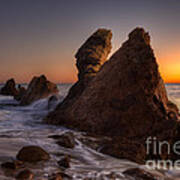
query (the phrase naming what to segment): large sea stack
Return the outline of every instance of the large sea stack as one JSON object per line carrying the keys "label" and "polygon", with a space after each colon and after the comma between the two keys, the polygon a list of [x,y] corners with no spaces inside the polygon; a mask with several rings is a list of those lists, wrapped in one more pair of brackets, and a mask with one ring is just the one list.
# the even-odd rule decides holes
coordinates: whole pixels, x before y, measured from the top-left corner
{"label": "large sea stack", "polygon": [[2,87],[1,91],[0,89],[0,94],[10,96],[15,96],[19,93],[18,92],[16,88],[16,84],[14,79],[12,78],[13,79],[9,79],[4,86],[5,87]]}
{"label": "large sea stack", "polygon": [[105,63],[101,69],[91,81],[81,94],[72,105],[62,109],[60,104],[53,113],[50,113],[46,119],[46,122],[54,124],[64,125],[86,131],[93,133],[126,137],[143,137],[154,134],[154,135],[160,133],[167,128],[166,124],[174,124],[172,120],[177,119],[177,113],[175,109],[168,106],[168,100],[164,84],[159,72],[157,63],[152,49],[150,45],[150,36],[141,28],[137,28],[129,34],[129,38],[115,54]]}
{"label": "large sea stack", "polygon": [[103,147],[102,152],[121,158],[129,159],[143,164],[145,160],[147,158],[167,159],[170,155],[172,158],[172,154],[163,153],[155,157],[153,154],[146,154],[145,145],[146,138],[150,136],[155,137],[159,140],[165,140],[172,144],[177,134],[177,128],[178,110],[176,106],[168,100],[164,83],[160,75],[157,62],[150,44],[150,35],[142,28],[135,28],[129,35],[128,39],[117,52],[113,54],[109,61],[104,64],[96,75],[88,84],[88,85],[74,102],[72,105],[62,106],[61,104],[56,108],[54,112],[50,113],[44,120],[48,123],[62,125],[91,133],[113,137],[111,141]]}
{"label": "large sea stack", "polygon": [[[53,111],[52,114],[56,116],[56,112],[61,115],[65,113],[65,114],[68,113],[68,109],[71,105],[72,108],[74,101],[75,103],[84,90],[88,85],[90,81],[94,78],[101,67],[107,59],[112,47],[111,42],[112,37],[112,33],[110,30],[104,29],[99,29],[94,33],[92,34],[80,48],[78,51],[75,56],[77,60],[76,63],[77,68],[79,73],[78,74],[78,80],[72,87],[69,92],[67,96],[62,103],[60,103],[56,109],[55,114]],[[60,113],[58,112],[61,111]]]}
{"label": "large sea stack", "polygon": [[50,95],[58,93],[58,89],[56,85],[56,84],[53,83],[47,80],[47,78],[43,75],[39,76],[41,77],[34,77],[31,81],[29,85],[27,90],[23,96],[24,97],[21,97],[20,105],[28,105],[35,101],[39,100],[40,99],[48,97]]}

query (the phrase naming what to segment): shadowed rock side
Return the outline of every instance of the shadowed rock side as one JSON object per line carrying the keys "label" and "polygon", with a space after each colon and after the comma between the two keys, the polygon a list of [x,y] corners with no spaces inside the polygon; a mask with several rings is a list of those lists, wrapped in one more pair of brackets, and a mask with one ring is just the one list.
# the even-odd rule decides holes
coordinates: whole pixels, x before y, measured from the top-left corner
{"label": "shadowed rock side", "polygon": [[6,83],[4,87],[2,87],[1,91],[0,89],[0,94],[10,96],[15,96],[19,93],[18,92],[16,88],[16,84],[14,79],[9,79]]}
{"label": "shadowed rock side", "polygon": [[[165,140],[171,143],[176,135],[177,131],[176,131],[178,112],[177,107],[168,100],[164,83],[158,70],[158,66],[152,49],[150,45],[150,36],[141,28],[137,28],[131,32],[128,39],[116,53],[103,65],[101,69],[71,106],[67,106],[63,109],[60,104],[53,113],[49,114],[45,121],[49,123],[63,125],[95,134],[105,135],[113,137],[111,142],[104,146],[102,152],[121,158],[126,158],[141,163],[147,158],[145,148],[145,139],[150,136],[155,136],[160,140]],[[166,153],[154,158],[169,158],[166,156],[171,156]],[[137,154],[137,158],[133,155],[140,151],[144,152]],[[150,154],[148,158],[152,158],[152,156]],[[137,144],[142,144],[142,147]],[[133,148],[135,152],[132,153]]]}
{"label": "shadowed rock side", "polygon": [[[86,42],[82,45],[78,51],[75,56],[77,59],[76,65],[79,73],[78,74],[78,80],[72,87],[69,92],[67,96],[62,103],[60,103],[56,109],[57,112],[61,111],[61,113],[60,114],[67,110],[68,110],[69,106],[72,106],[75,101],[76,103],[76,101],[81,94],[88,85],[89,82],[94,78],[96,74],[107,59],[112,47],[111,42],[112,37],[112,33],[110,30],[102,29],[98,29],[93,35],[88,38]],[[52,112],[51,114],[57,114],[53,112]]]}
{"label": "shadowed rock side", "polygon": [[21,105],[27,105],[42,98],[44,98],[52,94],[54,94],[58,93],[58,89],[56,85],[56,84],[53,83],[47,80],[47,78],[43,75],[39,77],[34,77],[31,81],[29,85],[27,90],[21,99],[20,104]]}

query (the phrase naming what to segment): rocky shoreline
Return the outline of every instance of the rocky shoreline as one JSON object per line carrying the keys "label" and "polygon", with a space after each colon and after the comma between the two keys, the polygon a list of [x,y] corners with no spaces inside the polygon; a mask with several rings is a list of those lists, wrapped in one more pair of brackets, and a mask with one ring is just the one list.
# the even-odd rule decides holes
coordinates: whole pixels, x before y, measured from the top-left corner
{"label": "rocky shoreline", "polygon": [[[153,146],[148,155],[146,151],[146,140],[150,137],[156,137],[156,141],[165,141],[172,145],[180,138],[179,117],[178,107],[168,99],[164,83],[159,71],[157,61],[150,43],[150,35],[142,28],[136,28],[129,34],[128,39],[109,59],[107,59],[112,47],[111,43],[112,33],[110,30],[100,29],[93,33],[80,48],[75,56],[77,60],[76,64],[78,71],[78,81],[73,85],[65,99],[52,111],[43,120],[44,123],[63,126],[85,132],[91,136],[100,136],[101,141],[96,142],[95,148],[91,142],[85,142],[95,150],[108,155],[122,159],[127,159],[140,164],[144,164],[148,159],[159,160],[166,160],[170,159],[173,161],[179,160],[179,155],[172,152],[170,153],[165,149],[159,154],[153,154]],[[20,87],[16,90],[16,84],[14,79],[10,79],[1,90],[0,94],[14,96],[15,99],[19,101],[19,105],[28,105],[38,100],[46,97],[50,97],[49,102],[56,101],[56,96],[58,92],[57,86],[42,75],[43,76],[33,78],[27,89]],[[39,147],[29,147],[28,151],[20,150],[17,159],[23,162],[9,162],[2,164],[2,168],[15,168],[23,163],[24,159],[32,161],[33,157],[38,161],[50,159],[48,153]],[[69,134],[68,135],[49,137],[56,139],[58,145],[68,148],[74,148],[75,142],[73,135]],[[146,179],[152,180],[157,178],[152,175],[146,173],[141,169],[133,169],[124,173],[128,176],[138,177],[136,179]],[[22,179],[29,174],[25,179],[33,180],[33,173],[27,169],[23,169],[15,178]],[[58,164],[64,168],[69,168],[70,157],[64,157]],[[55,180],[63,179],[65,175],[59,173],[54,175],[48,179]]]}

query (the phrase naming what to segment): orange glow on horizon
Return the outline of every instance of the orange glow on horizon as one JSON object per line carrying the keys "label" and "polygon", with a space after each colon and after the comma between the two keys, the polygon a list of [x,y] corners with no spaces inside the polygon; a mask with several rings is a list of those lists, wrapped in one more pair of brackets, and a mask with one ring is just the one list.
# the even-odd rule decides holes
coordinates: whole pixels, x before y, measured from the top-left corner
{"label": "orange glow on horizon", "polygon": [[159,63],[159,69],[162,76],[162,77],[166,83],[180,83],[180,51],[179,53],[178,48],[174,48],[169,51],[165,51],[160,54],[157,55],[158,65]]}

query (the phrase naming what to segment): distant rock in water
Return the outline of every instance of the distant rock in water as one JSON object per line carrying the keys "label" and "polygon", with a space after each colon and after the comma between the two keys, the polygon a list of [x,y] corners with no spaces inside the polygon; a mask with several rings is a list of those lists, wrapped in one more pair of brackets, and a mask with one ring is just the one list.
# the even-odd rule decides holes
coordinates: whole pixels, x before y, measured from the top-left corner
{"label": "distant rock in water", "polygon": [[[170,144],[176,135],[177,126],[178,110],[176,106],[168,100],[166,91],[163,80],[160,75],[158,68],[157,62],[150,44],[150,35],[141,28],[135,28],[129,35],[128,39],[117,52],[113,54],[109,61],[104,64],[96,75],[88,84],[88,85],[80,95],[74,100],[73,105],[66,104],[66,106],[59,105],[55,110],[46,117],[45,121],[53,124],[64,125],[71,128],[74,128],[94,134],[98,134],[113,137],[114,140],[104,147],[103,152],[122,158],[127,158],[134,161],[143,163],[146,157],[146,152],[139,144],[145,145],[145,141],[148,136],[155,137],[160,140],[167,140]],[[168,158],[167,153],[163,153],[159,156],[154,158]],[[137,154],[137,159],[135,156],[136,152],[141,152],[145,152]],[[80,78],[83,73],[79,73]],[[124,138],[123,142],[120,140]]]}
{"label": "distant rock in water", "polygon": [[98,29],[93,35],[88,38],[86,42],[82,45],[78,51],[75,56],[77,60],[76,64],[78,71],[78,81],[73,85],[64,101],[57,106],[55,113],[53,111],[51,116],[54,116],[58,111],[58,114],[65,114],[67,109],[68,111],[68,107],[72,106],[74,102],[76,102],[78,98],[82,93],[92,79],[94,78],[101,67],[107,59],[112,47],[111,42],[112,37],[112,33],[110,30],[104,29]]}
{"label": "distant rock in water", "polygon": [[16,84],[14,79],[12,78],[13,79],[9,79],[6,83],[4,87],[2,87],[1,91],[0,89],[0,94],[10,96],[15,96],[19,93],[18,92],[16,88]]}
{"label": "distant rock in water", "polygon": [[48,97],[50,95],[58,93],[58,89],[56,85],[56,84],[53,83],[47,80],[47,78],[43,75],[39,77],[34,77],[31,81],[29,85],[27,90],[21,99],[20,104],[21,105],[28,105],[35,101],[39,100],[39,99]]}
{"label": "distant rock in water", "polygon": [[22,97],[25,95],[26,91],[26,89],[20,85],[18,85],[18,91],[17,95],[14,96],[14,99],[18,100],[16,101],[21,101]]}

